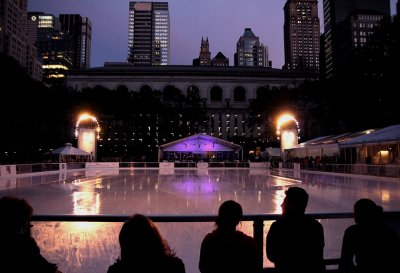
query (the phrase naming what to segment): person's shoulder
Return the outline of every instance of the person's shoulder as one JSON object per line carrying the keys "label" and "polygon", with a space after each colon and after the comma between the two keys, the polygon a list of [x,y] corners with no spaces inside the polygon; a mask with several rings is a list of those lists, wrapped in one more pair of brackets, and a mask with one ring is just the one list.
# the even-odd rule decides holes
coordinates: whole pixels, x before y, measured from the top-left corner
{"label": "person's shoulder", "polygon": [[316,219],[315,218],[308,215],[305,215],[303,219],[305,220],[305,223],[310,225],[317,226],[322,226],[322,224]]}
{"label": "person's shoulder", "polygon": [[243,246],[245,246],[249,248],[254,248],[258,245],[257,244],[256,240],[252,237],[240,231],[237,231],[236,233],[239,239],[239,240]]}
{"label": "person's shoulder", "polygon": [[206,234],[204,238],[203,237],[203,242],[205,241],[209,241],[215,239],[213,238],[217,237],[217,233],[215,229],[214,231],[211,232]]}
{"label": "person's shoulder", "polygon": [[288,222],[288,218],[283,216],[282,216],[276,220],[272,222],[271,227],[276,226],[278,226],[286,224]]}
{"label": "person's shoulder", "polygon": [[244,240],[248,240],[251,241],[255,240],[254,238],[246,234],[241,231],[236,231],[236,236],[237,236],[242,239]]}
{"label": "person's shoulder", "polygon": [[182,259],[177,256],[171,256],[173,255],[169,256],[168,256],[167,260],[171,263],[176,264],[183,264],[183,263]]}
{"label": "person's shoulder", "polygon": [[314,229],[315,231],[319,230],[317,231],[323,232],[324,228],[321,222],[313,218],[312,217],[311,225]]}
{"label": "person's shoulder", "polygon": [[185,271],[185,267],[183,261],[179,257],[175,256],[168,256],[167,259],[168,267],[169,267],[171,272],[184,273]]}
{"label": "person's shoulder", "polygon": [[361,225],[357,224],[354,224],[349,226],[345,229],[344,234],[345,235],[348,237],[351,236],[349,237],[354,237],[355,234],[359,234],[363,232],[363,227]]}
{"label": "person's shoulder", "polygon": [[344,231],[351,232],[357,231],[363,229],[363,226],[359,224],[354,224],[349,226],[345,229],[346,230]]}
{"label": "person's shoulder", "polygon": [[114,264],[110,265],[107,271],[107,273],[122,273],[123,271],[122,265],[120,260],[117,260]]}

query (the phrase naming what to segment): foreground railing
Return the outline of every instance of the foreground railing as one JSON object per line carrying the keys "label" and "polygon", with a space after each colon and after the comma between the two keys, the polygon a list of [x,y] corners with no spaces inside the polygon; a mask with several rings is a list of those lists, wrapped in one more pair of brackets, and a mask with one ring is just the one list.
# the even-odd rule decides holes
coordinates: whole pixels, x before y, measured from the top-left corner
{"label": "foreground railing", "polygon": [[[121,223],[126,221],[130,217],[125,215],[33,215],[33,222],[101,222],[106,223],[119,222]],[[248,221],[253,222],[253,236],[258,244],[258,250],[262,255],[265,251],[264,242],[265,237],[264,226],[264,221],[272,221],[277,219],[281,216],[277,214],[258,214],[256,215],[246,215],[243,217],[243,221]],[[159,215],[157,216],[152,215],[148,216],[155,222],[160,223],[190,223],[211,222],[215,222],[217,216],[213,215]],[[327,219],[350,219],[353,217],[352,213],[346,212],[341,213],[309,213],[308,215],[316,219],[324,220]],[[400,232],[400,211],[394,212],[384,212],[384,219]],[[326,264],[328,265],[332,264],[337,265],[338,259],[332,258],[326,259]],[[267,272],[270,268],[266,268]]]}

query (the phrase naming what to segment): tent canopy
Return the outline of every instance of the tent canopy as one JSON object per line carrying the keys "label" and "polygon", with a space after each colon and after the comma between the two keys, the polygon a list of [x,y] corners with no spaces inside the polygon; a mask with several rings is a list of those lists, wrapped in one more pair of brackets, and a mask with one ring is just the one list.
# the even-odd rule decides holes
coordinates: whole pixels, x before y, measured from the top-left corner
{"label": "tent canopy", "polygon": [[357,137],[340,144],[339,146],[342,147],[357,146],[367,144],[378,144],[378,143],[382,144],[389,143],[400,142],[400,124],[396,125],[395,125],[387,127],[377,130],[372,130],[368,133]]}
{"label": "tent canopy", "polygon": [[289,152],[292,156],[296,157],[319,156],[334,156],[338,154],[341,146],[346,144],[352,140],[371,133],[375,131],[374,129],[360,131],[343,133],[338,135],[330,135],[326,136],[318,137],[296,145],[288,149],[285,149],[285,152]]}
{"label": "tent canopy", "polygon": [[73,147],[71,143],[64,143],[66,144],[62,147],[56,149],[51,152],[46,153],[48,154],[59,155],[68,155],[85,156],[90,156],[91,154],[87,152],[74,147]]}
{"label": "tent canopy", "polygon": [[[394,153],[388,157],[398,158],[400,141],[400,124],[398,124],[382,128],[365,130],[352,133],[346,133],[338,135],[320,137],[304,142],[285,150],[285,152],[294,157],[321,156],[334,156],[339,154],[341,150],[347,150],[350,148],[357,148],[357,153],[352,158],[362,157],[364,161],[361,162],[364,163],[367,157],[375,157],[378,152],[380,157],[380,149],[376,150],[372,149],[374,147],[378,147],[384,145],[393,145],[391,153]],[[363,151],[360,147],[373,147]]]}

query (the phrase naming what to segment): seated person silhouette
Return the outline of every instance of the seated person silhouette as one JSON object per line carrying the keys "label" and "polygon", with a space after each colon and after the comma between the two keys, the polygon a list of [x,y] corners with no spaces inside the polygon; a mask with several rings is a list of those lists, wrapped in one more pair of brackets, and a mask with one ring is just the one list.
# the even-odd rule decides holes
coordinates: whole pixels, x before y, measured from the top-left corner
{"label": "seated person silhouette", "polygon": [[318,221],[307,216],[305,212],[308,202],[308,193],[303,189],[299,187],[291,187],[285,191],[286,195],[282,204],[282,216],[272,224],[268,232],[266,240],[266,253],[269,260],[274,263],[276,271],[280,273],[303,272],[312,273],[325,272],[325,266],[323,257],[324,241],[324,232],[323,227]]}
{"label": "seated person silhouette", "polygon": [[242,208],[240,204],[231,200],[227,200],[220,206],[216,223],[217,228],[212,232],[207,234],[203,240],[201,245],[199,267],[201,273],[222,273],[226,272],[233,273],[253,273],[262,271],[262,259],[261,255],[257,250],[257,244],[254,238],[247,235],[235,229],[242,219],[243,213]]}
{"label": "seated person silhouette", "polygon": [[376,205],[376,203],[370,199],[362,198],[357,201],[354,205],[354,216],[355,224],[347,228],[344,232],[341,255],[341,260],[339,266],[340,272],[380,272],[385,273],[396,272],[400,272],[399,262],[400,254],[400,241],[398,236],[395,231],[381,221],[383,210],[381,206]]}
{"label": "seated person silhouette", "polygon": [[10,196],[5,196],[0,199],[0,272],[5,273],[24,273],[29,272],[52,273],[59,272],[56,264],[50,263],[40,254],[40,250],[35,241],[30,235],[31,224],[30,223],[33,210],[31,206],[26,200]]}
{"label": "seated person silhouette", "polygon": [[154,223],[147,217],[141,214],[135,214],[126,222],[122,226],[119,236],[119,240],[121,251],[120,256],[115,263],[108,268],[108,273],[129,273],[135,272],[152,273],[157,273],[161,272],[166,273],[185,273],[185,268],[182,260],[175,255],[161,235]]}

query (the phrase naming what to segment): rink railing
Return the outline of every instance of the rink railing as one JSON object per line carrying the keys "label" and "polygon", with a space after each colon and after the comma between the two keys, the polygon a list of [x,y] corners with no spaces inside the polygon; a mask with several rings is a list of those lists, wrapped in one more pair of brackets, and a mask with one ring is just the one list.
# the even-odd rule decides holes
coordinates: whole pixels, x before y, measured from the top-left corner
{"label": "rink railing", "polygon": [[339,174],[350,174],[361,175],[382,177],[395,178],[400,178],[400,165],[388,164],[377,165],[367,164],[336,164],[320,163],[308,164],[288,162],[281,163],[282,168],[291,169],[296,169],[296,163],[298,166],[298,170],[305,171],[312,171],[327,172]]}
{"label": "rink railing", "polygon": [[[6,165],[0,165],[0,176],[7,176],[48,172],[58,172],[84,169],[88,169],[87,164],[102,169],[108,169],[112,168],[119,169],[160,169],[169,164],[167,169],[184,168],[250,168],[254,167],[259,168],[270,169],[270,162],[182,162],[92,162],[88,163],[82,162],[70,162],[68,163],[46,163],[28,164]],[[272,162],[274,169],[288,169],[302,171],[315,171],[342,174],[351,174],[372,176],[394,178],[400,179],[400,165],[379,165],[357,164],[311,164],[306,165],[298,163],[286,162]]]}
{"label": "rink railing", "polygon": [[[122,222],[128,221],[129,216],[115,215],[33,215],[32,221],[45,222]],[[258,246],[258,250],[263,256],[264,250],[264,221],[272,221],[277,220],[280,216],[280,214],[259,214],[255,215],[244,215],[242,221],[249,221],[253,222],[253,236],[257,242]],[[153,216],[149,215],[148,217],[155,222],[160,222],[164,223],[173,222],[177,223],[178,222],[184,223],[193,222],[215,222],[217,216],[213,215],[161,215]],[[336,213],[308,213],[306,214],[315,219],[346,219],[353,218],[353,214],[350,212],[340,212]],[[393,227],[400,233],[400,211],[393,211],[389,212],[384,212],[383,219]],[[334,258],[332,259],[326,259],[325,262],[327,266],[335,266],[336,268],[328,270],[332,272],[337,271],[337,266],[339,262],[339,258]],[[273,271],[273,268],[265,268],[264,272],[269,271]]]}

